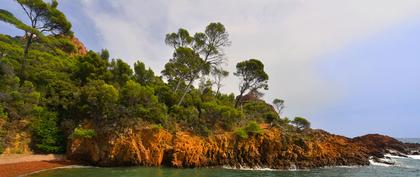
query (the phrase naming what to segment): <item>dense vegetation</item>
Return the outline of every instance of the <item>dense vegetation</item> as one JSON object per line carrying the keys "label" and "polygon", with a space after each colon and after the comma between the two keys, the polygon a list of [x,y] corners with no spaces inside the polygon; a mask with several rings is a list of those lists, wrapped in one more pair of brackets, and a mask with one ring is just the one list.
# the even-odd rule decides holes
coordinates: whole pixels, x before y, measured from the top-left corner
{"label": "dense vegetation", "polygon": [[[292,122],[285,118],[279,118],[284,106],[284,101],[277,98],[274,102],[275,108],[261,100],[260,89],[268,89],[268,76],[264,69],[264,64],[258,59],[245,60],[237,64],[234,75],[240,77],[239,95],[220,93],[224,78],[230,74],[222,66],[226,59],[223,50],[231,44],[227,31],[222,23],[210,23],[203,32],[198,32],[191,36],[186,29],[180,29],[176,32],[167,34],[165,43],[174,49],[172,57],[163,68],[161,77],[157,75],[141,61],[134,63],[133,68],[121,59],[110,59],[110,53],[105,49],[99,52],[89,51],[84,53],[75,41],[70,23],[62,13],[56,9],[58,2],[46,3],[41,0],[16,0],[27,14],[31,24],[27,25],[7,11],[0,9],[0,20],[12,24],[26,35],[19,38],[0,34],[0,153],[22,136],[29,132],[31,148],[38,152],[52,152],[56,153],[65,151],[66,142],[69,138],[82,137],[91,138],[105,131],[120,131],[127,127],[146,124],[156,128],[164,128],[170,131],[190,131],[203,136],[225,131],[232,131],[242,138],[247,138],[249,134],[263,134],[260,124],[290,128],[293,122],[300,131],[309,128],[309,122],[302,118],[297,118]],[[86,123],[91,124],[91,129],[85,129],[79,126]]]}

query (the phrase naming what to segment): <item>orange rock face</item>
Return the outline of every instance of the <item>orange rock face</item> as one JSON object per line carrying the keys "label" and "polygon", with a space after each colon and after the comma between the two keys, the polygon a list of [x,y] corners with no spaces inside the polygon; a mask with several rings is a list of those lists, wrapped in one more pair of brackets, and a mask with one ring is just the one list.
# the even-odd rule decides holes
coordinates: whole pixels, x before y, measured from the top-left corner
{"label": "orange rock face", "polygon": [[76,48],[76,50],[74,54],[77,55],[85,55],[87,54],[87,50],[83,43],[78,39],[78,38],[75,37],[71,38],[71,40],[72,42]]}
{"label": "orange rock face", "polygon": [[153,166],[165,166],[181,168],[188,167],[221,166],[244,167],[265,167],[278,169],[301,168],[309,168],[325,166],[346,165],[369,165],[368,156],[363,147],[351,142],[350,139],[340,136],[332,135],[323,131],[313,131],[300,135],[291,135],[283,132],[277,128],[266,129],[263,135],[253,135],[246,139],[242,139],[230,132],[214,135],[207,137],[197,136],[187,132],[182,132],[170,133],[162,129],[143,128],[139,130],[129,130],[120,135],[99,135],[91,139],[79,139],[73,140],[69,143],[68,154],[68,158],[74,160],[87,162],[94,165],[105,166],[125,166],[130,165]]}

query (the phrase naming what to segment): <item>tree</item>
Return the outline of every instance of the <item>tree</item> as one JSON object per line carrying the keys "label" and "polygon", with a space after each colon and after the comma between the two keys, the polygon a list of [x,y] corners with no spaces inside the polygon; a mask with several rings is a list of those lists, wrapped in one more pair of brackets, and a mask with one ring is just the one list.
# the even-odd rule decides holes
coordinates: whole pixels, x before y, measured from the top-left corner
{"label": "tree", "polygon": [[165,113],[167,112],[166,108],[163,104],[158,102],[158,97],[154,95],[154,91],[152,87],[147,86],[143,86],[132,80],[130,80],[122,87],[120,96],[121,98],[121,104],[125,109],[127,117],[132,118],[142,118],[145,120],[152,121],[155,123],[165,123],[167,118]]}
{"label": "tree", "polygon": [[[176,87],[175,92],[179,89],[181,82],[188,82],[188,84],[184,91],[182,96],[177,105],[181,105],[187,92],[189,91],[189,87],[198,77],[196,76],[201,73],[209,70],[208,68],[209,66],[205,64],[202,58],[190,48],[180,47],[176,49],[174,54],[174,58],[169,61],[165,66],[165,68],[162,72],[168,79],[172,79],[176,78],[179,79]],[[208,66],[205,69],[204,66]]]}
{"label": "tree", "polygon": [[213,68],[213,70],[211,72],[213,76],[214,80],[214,84],[216,85],[216,94],[217,96],[220,92],[221,87],[223,87],[222,80],[227,77],[228,77],[229,73],[229,72],[220,67],[216,68]]}
{"label": "tree", "polygon": [[295,117],[293,121],[292,122],[293,125],[294,123],[296,127],[301,130],[308,129],[310,128],[310,122],[304,118],[300,117]]}
{"label": "tree", "polygon": [[111,85],[107,84],[101,80],[94,80],[89,82],[84,86],[82,87],[81,92],[81,110],[85,112],[91,118],[96,121],[104,120],[113,118],[118,116],[116,110],[118,107],[119,93],[115,87]]}
{"label": "tree", "polygon": [[[192,71],[193,75],[187,80],[188,82],[179,101],[178,105],[181,105],[185,96],[196,79],[199,78],[200,74],[209,75],[210,69],[219,65],[225,61],[223,50],[223,48],[230,45],[229,36],[223,24],[219,23],[210,23],[206,28],[204,33],[200,32],[195,34],[193,38],[190,36],[187,30],[180,28],[177,33],[170,33],[166,35],[165,42],[168,45],[174,48],[176,53],[178,48],[189,48],[201,58],[204,62]],[[175,91],[179,90],[179,85],[182,84],[183,79],[178,78],[178,83],[176,84]],[[177,67],[176,65],[172,65],[169,67]]]}
{"label": "tree", "polygon": [[239,89],[240,93],[236,100],[235,107],[236,107],[242,102],[242,98],[244,93],[249,90],[253,90],[257,91],[262,88],[266,90],[268,90],[268,86],[267,82],[269,77],[268,76],[264,70],[264,64],[260,61],[256,59],[252,59],[240,62],[236,65],[236,67],[237,71],[233,74],[241,78],[240,86],[239,84]]}
{"label": "tree", "polygon": [[43,37],[43,33],[47,34],[58,35],[72,35],[71,28],[71,24],[66,18],[64,14],[57,9],[58,3],[56,0],[54,0],[50,3],[46,3],[42,0],[16,0],[21,7],[24,11],[28,18],[30,23],[28,26],[21,21],[12,15],[14,14],[0,8],[0,20],[13,25],[19,29],[24,30],[26,34],[26,43],[24,49],[24,55],[21,61],[20,75],[22,84],[25,79],[25,69],[26,61],[28,57],[30,47],[32,44],[35,37],[41,38]]}
{"label": "tree", "polygon": [[110,64],[109,70],[111,74],[111,81],[121,87],[122,86],[132,77],[133,72],[129,65],[122,60],[120,59],[113,59]]}
{"label": "tree", "polygon": [[92,51],[89,51],[86,55],[78,57],[78,61],[76,64],[76,68],[74,74],[73,72],[73,77],[75,77],[79,81],[81,85],[85,85],[89,80],[106,80],[111,77],[110,74],[111,74],[109,70],[108,71],[109,64],[108,59],[104,58],[103,58],[98,54]]}
{"label": "tree", "polygon": [[134,76],[136,81],[141,84],[144,85],[148,85],[154,82],[155,82],[155,75],[152,69],[150,68],[146,69],[145,65],[143,62],[137,61],[138,62],[134,63],[134,68],[135,74]]}
{"label": "tree", "polygon": [[273,100],[273,104],[277,110],[279,115],[280,115],[285,107],[284,102],[284,100],[276,98],[276,99]]}

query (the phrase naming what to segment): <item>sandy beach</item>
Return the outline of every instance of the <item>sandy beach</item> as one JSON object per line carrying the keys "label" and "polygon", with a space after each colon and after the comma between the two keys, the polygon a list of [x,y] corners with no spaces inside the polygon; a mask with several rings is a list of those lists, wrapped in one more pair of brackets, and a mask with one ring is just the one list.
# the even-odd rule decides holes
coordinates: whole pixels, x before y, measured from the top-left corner
{"label": "sandy beach", "polygon": [[45,155],[29,155],[13,154],[8,155],[0,155],[0,177],[14,177],[32,173],[37,171],[51,169],[70,165],[74,164],[64,158],[66,156],[53,154]]}

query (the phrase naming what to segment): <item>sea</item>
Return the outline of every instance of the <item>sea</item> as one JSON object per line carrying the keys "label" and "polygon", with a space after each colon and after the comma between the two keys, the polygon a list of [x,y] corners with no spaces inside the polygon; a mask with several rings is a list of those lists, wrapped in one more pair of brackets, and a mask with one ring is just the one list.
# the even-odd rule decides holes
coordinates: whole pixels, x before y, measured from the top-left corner
{"label": "sea", "polygon": [[[387,155],[391,160],[395,162],[395,165],[389,165],[378,163],[371,161],[371,165],[367,166],[346,166],[328,167],[305,170],[292,169],[288,170],[277,170],[265,168],[240,168],[222,167],[206,168],[184,169],[150,167],[130,167],[106,168],[83,166],[73,166],[38,172],[26,176],[31,177],[420,177],[420,156],[410,156],[406,158]],[[420,143],[420,139],[399,139],[404,142],[409,142]]]}

